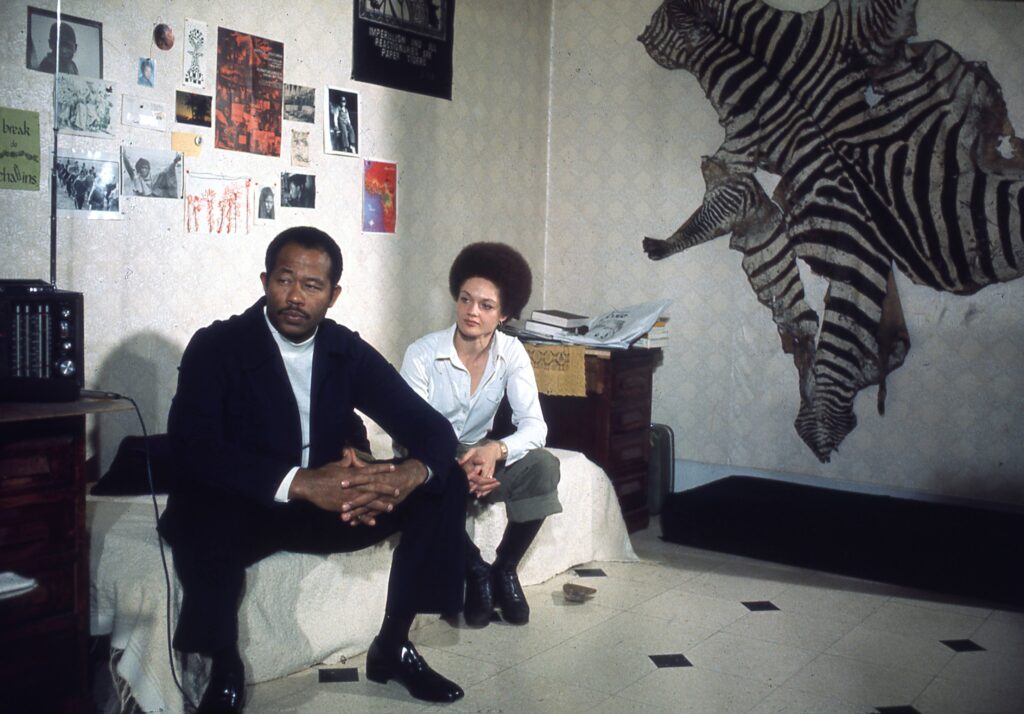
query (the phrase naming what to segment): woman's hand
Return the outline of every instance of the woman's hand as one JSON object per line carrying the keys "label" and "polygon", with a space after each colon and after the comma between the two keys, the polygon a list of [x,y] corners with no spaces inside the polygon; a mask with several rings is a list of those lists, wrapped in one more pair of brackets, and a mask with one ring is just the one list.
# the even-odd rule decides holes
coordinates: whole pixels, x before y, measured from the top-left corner
{"label": "woman's hand", "polygon": [[466,473],[469,486],[469,492],[477,498],[482,498],[498,488],[501,482],[494,478],[495,466],[501,454],[501,449],[496,442],[488,442],[479,446],[473,447],[466,451],[458,462]]}

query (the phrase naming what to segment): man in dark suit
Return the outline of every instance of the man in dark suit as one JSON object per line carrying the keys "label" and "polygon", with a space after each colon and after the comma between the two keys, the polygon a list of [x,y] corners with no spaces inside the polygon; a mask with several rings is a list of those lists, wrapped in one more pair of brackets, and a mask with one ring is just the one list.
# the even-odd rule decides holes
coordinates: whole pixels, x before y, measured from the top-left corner
{"label": "man in dark suit", "polygon": [[[393,559],[383,624],[366,657],[366,676],[373,681],[399,680],[415,698],[442,703],[462,698],[462,689],[430,668],[407,639],[416,613],[453,613],[462,608],[461,544],[464,538],[467,485],[455,463],[456,440],[448,421],[417,396],[384,358],[356,334],[324,316],[341,292],[342,255],[332,238],[316,228],[298,227],[281,232],[269,245],[262,280],[265,296],[243,313],[198,330],[185,350],[179,370],[178,388],[169,412],[168,431],[179,473],[159,529],[171,546],[184,597],[173,644],[179,651],[204,653],[212,659],[210,679],[198,712],[241,712],[244,696],[244,672],[238,647],[237,609],[243,592],[245,567],[279,550],[324,553],[358,550],[401,530],[402,535]],[[409,458],[396,464],[363,462],[347,444],[366,446],[356,407],[409,449]],[[354,611],[337,617],[361,617]]]}

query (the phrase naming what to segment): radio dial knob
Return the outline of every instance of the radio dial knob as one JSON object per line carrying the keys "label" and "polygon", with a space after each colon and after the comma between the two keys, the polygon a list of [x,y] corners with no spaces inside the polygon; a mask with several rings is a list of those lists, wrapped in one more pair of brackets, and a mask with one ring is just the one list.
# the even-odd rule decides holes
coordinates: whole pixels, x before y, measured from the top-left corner
{"label": "radio dial knob", "polygon": [[70,359],[65,359],[58,362],[58,370],[62,376],[69,377],[73,376],[76,372],[76,367],[74,362]]}

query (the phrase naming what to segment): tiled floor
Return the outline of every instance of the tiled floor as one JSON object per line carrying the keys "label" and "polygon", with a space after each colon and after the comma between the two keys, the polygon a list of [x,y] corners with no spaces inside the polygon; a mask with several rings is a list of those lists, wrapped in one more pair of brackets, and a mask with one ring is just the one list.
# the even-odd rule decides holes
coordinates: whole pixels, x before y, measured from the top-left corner
{"label": "tiled floor", "polygon": [[[358,682],[319,683],[316,669],[250,688],[248,714],[394,712],[419,711],[618,714],[739,713],[883,713],[1024,712],[1024,614],[873,583],[663,543],[656,525],[632,538],[641,563],[585,563],[605,573],[584,578],[572,571],[526,590],[532,609],[531,623],[523,628],[494,623],[481,630],[459,629],[437,619],[416,630],[413,640],[430,665],[464,687],[466,698],[450,706],[429,706],[412,699],[399,684],[378,685],[365,680],[362,655],[338,667],[357,668]],[[598,588],[595,598],[584,604],[567,604],[560,591],[567,580]]]}

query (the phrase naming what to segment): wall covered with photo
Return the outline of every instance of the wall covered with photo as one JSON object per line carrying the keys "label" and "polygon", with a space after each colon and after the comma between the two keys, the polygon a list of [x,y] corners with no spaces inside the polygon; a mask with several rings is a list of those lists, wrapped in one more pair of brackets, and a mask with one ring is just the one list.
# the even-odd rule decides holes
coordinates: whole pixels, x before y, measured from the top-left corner
{"label": "wall covered with photo", "polygon": [[[446,271],[457,250],[473,240],[504,240],[524,251],[535,269],[534,307],[546,306],[589,314],[660,298],[672,298],[669,346],[655,376],[654,419],[674,427],[678,460],[782,472],[941,495],[1024,504],[1024,372],[1018,367],[1024,350],[1024,279],[994,286],[965,298],[919,286],[897,274],[911,345],[905,364],[889,376],[885,416],[876,411],[877,387],[863,390],[854,403],[859,423],[827,464],[820,463],[792,427],[799,405],[794,361],[782,352],[770,312],[758,302],[726,237],[655,264],[642,253],[642,237],[665,238],[700,205],[705,190],[700,157],[714,153],[724,137],[717,116],[692,74],[659,68],[637,40],[659,3],[573,0],[460,1],[456,13],[452,102],[351,81],[351,7],[350,3],[180,0],[141,0],[120,17],[120,3],[80,0],[65,4],[65,11],[103,24],[103,79],[134,95],[174,106],[176,89],[213,96],[213,85],[198,89],[180,82],[185,18],[205,22],[212,42],[219,26],[284,43],[283,82],[316,89],[315,124],[284,121],[280,158],[214,149],[213,128],[172,123],[174,130],[196,132],[204,139],[200,157],[185,157],[185,170],[246,176],[277,187],[283,172],[316,176],[315,209],[281,208],[246,235],[223,237],[187,233],[182,201],[125,198],[120,222],[59,218],[59,285],[85,293],[88,386],[129,392],[140,400],[152,430],[162,430],[181,351],[195,328],[246,307],[257,296],[264,245],[280,228],[309,222],[334,234],[345,253],[344,293],[330,315],[360,331],[395,362],[412,339],[451,320]],[[943,40],[969,61],[985,61],[1001,88],[1015,129],[1024,132],[1024,3],[927,0],[917,10],[917,40]],[[46,277],[50,187],[45,175],[39,192],[0,191],[0,277]],[[25,4],[5,2],[0,9],[0,105],[40,111],[44,165],[48,166],[52,79],[26,67]],[[362,233],[362,158],[397,163],[400,200],[394,236]],[[358,157],[324,153],[327,85],[359,93]],[[117,119],[113,139],[62,137],[61,144],[116,153],[122,145],[169,150],[169,134],[124,125]],[[120,435],[138,430],[127,417],[105,417],[98,444],[105,461]],[[165,20],[178,30],[174,49],[164,52],[152,46],[152,27]],[[291,130],[308,131],[308,167],[292,164]],[[137,86],[138,58],[153,57],[157,64],[155,88]],[[800,265],[811,305],[820,310],[825,284]],[[786,0],[784,8],[803,11],[821,7],[821,1]],[[210,82],[216,77],[215,47],[204,69]],[[34,3],[52,11],[55,1]]]}
{"label": "wall covered with photo", "polygon": [[[475,240],[503,240],[520,248],[536,268],[535,306],[542,293],[550,3],[540,0],[510,4],[493,1],[461,3],[457,9],[452,102],[351,81],[352,4],[299,0],[283,4],[263,0],[185,1],[140,0],[130,6],[98,0],[63,2],[62,11],[103,24],[103,80],[115,83],[113,139],[60,135],[60,145],[118,154],[120,147],[170,150],[171,130],[197,133],[203,140],[199,157],[184,157],[185,171],[249,177],[265,185],[277,184],[283,172],[316,176],[315,209],[276,207],[275,220],[262,220],[243,235],[211,235],[187,231],[184,201],[122,196],[122,219],[98,221],[76,216],[58,218],[58,285],[85,293],[86,386],[131,394],[141,405],[150,432],[163,430],[182,350],[196,328],[245,309],[260,295],[259,275],[267,242],[285,226],[311,224],[330,232],[340,243],[345,259],[342,296],[328,315],[360,332],[396,365],[410,341],[453,320],[446,270],[462,246]],[[222,27],[284,43],[283,82],[316,89],[315,124],[285,121],[280,157],[214,149],[214,128],[173,122],[177,89],[213,96],[217,47],[208,47],[205,89],[185,85],[181,82],[186,18],[205,22],[211,44]],[[0,105],[40,112],[43,175],[39,192],[0,190],[0,278],[49,278],[49,168],[52,140],[52,76],[26,68],[26,2],[0,3]],[[362,233],[363,157],[397,163],[400,203],[394,235]],[[359,96],[359,156],[326,155],[322,150],[328,85],[354,90]],[[120,119],[122,94],[166,104],[171,116],[166,133],[123,124]],[[93,431],[93,448],[106,466],[123,433],[139,433],[132,417],[106,416]],[[292,165],[291,128],[309,132],[308,167]],[[172,49],[162,52],[151,40],[157,22],[171,23],[177,39]],[[153,57],[157,65],[153,89],[137,85],[139,57]],[[33,6],[56,11],[54,0],[38,0]]]}

